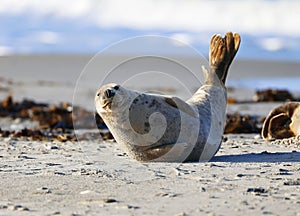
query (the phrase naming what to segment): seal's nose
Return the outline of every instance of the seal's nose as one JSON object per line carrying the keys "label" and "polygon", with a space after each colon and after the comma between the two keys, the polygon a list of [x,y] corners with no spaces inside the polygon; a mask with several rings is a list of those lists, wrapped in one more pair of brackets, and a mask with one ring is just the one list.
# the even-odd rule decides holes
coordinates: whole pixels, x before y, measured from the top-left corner
{"label": "seal's nose", "polygon": [[114,97],[115,93],[116,92],[111,89],[107,89],[104,91],[104,95],[106,98],[110,98]]}

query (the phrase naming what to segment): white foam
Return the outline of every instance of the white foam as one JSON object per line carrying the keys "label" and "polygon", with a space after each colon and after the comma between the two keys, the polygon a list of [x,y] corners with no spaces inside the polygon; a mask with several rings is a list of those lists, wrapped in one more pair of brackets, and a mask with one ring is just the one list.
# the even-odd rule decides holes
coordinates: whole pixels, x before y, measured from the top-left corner
{"label": "white foam", "polygon": [[13,53],[13,49],[11,47],[7,46],[1,46],[0,44],[0,56],[4,56],[9,55]]}
{"label": "white foam", "polygon": [[60,34],[56,32],[50,31],[40,31],[36,32],[34,36],[37,41],[41,43],[48,44],[56,44],[60,42],[62,40]]}
{"label": "white foam", "polygon": [[278,51],[282,50],[286,47],[285,45],[285,41],[283,39],[274,37],[270,37],[268,38],[263,38],[260,42],[261,47],[266,50],[271,51]]}
{"label": "white foam", "polygon": [[103,27],[110,27],[117,28],[121,27],[146,30],[153,29],[173,30],[192,31],[190,32],[216,31],[223,32],[229,30],[238,31],[242,33],[261,34],[275,34],[300,36],[300,28],[296,28],[300,19],[300,5],[299,1],[285,1],[281,0],[275,1],[254,0],[250,1],[210,1],[204,0],[200,1],[192,0],[188,1],[182,0],[175,1],[171,0],[158,1],[154,0],[129,0],[125,1],[119,0],[100,1],[88,0],[79,0],[75,1],[67,0],[53,0],[49,1],[27,0],[2,0],[0,6],[0,13],[5,14],[12,14],[31,13],[36,16],[45,16],[52,15],[61,18],[78,19],[78,21],[87,22]]}

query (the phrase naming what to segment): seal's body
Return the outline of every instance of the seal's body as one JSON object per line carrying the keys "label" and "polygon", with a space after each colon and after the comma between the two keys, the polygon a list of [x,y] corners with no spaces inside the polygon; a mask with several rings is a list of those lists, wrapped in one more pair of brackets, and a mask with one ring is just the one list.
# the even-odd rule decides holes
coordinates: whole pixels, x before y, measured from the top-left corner
{"label": "seal's body", "polygon": [[209,71],[203,70],[206,76],[205,84],[186,102],[176,97],[167,96],[143,93],[127,89],[116,84],[108,84],[101,87],[97,93],[95,99],[95,104],[97,112],[101,116],[116,140],[130,156],[140,161],[167,161],[171,162],[196,161],[206,161],[211,159],[219,149],[222,139],[226,115],[226,94],[225,81],[229,67],[239,47],[240,42],[240,38],[238,34],[233,34],[229,32],[223,39],[220,35],[214,35],[211,41],[210,48],[210,66]]}

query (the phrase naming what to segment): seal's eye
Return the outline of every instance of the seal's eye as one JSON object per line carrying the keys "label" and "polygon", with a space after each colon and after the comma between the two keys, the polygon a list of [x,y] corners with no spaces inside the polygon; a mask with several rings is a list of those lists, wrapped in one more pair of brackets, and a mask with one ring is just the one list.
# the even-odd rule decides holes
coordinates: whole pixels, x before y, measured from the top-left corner
{"label": "seal's eye", "polygon": [[98,98],[100,95],[100,91],[99,93],[97,93]]}
{"label": "seal's eye", "polygon": [[113,88],[116,90],[120,89],[119,88],[119,85],[117,85]]}

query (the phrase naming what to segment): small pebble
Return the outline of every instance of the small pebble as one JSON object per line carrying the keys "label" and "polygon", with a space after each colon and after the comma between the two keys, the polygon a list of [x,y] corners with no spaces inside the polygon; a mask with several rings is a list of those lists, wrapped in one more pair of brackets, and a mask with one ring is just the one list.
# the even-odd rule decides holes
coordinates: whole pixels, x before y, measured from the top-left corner
{"label": "small pebble", "polygon": [[13,205],[8,207],[9,210],[18,211],[29,211],[29,209],[28,208],[21,205]]}
{"label": "small pebble", "polygon": [[279,171],[278,175],[291,175],[293,174],[288,171],[290,170],[285,169],[279,169]]}
{"label": "small pebble", "polygon": [[267,190],[263,188],[259,187],[260,188],[249,188],[248,187],[247,192],[254,193],[257,195],[265,193],[267,193]]}
{"label": "small pebble", "polygon": [[91,193],[93,191],[87,190],[83,191],[81,191],[80,194],[82,195]]}
{"label": "small pebble", "polygon": [[267,215],[265,214],[269,215],[273,215],[273,213],[269,211],[263,211],[262,214]]}
{"label": "small pebble", "polygon": [[6,205],[0,205],[0,209],[7,209],[9,207]]}
{"label": "small pebble", "polygon": [[106,203],[114,203],[118,202],[118,201],[112,198],[107,198],[109,199],[103,199],[103,202]]}
{"label": "small pebble", "polygon": [[117,208],[126,209],[131,209],[136,210],[134,209],[138,209],[141,207],[129,205],[120,205],[122,206],[117,206]]}
{"label": "small pebble", "polygon": [[36,192],[33,193],[35,194],[47,194],[52,193],[52,191],[46,187],[40,187],[42,188],[37,188]]}
{"label": "small pebble", "polygon": [[161,193],[163,194],[158,194],[158,196],[165,197],[176,197],[177,195],[178,194],[168,193]]}
{"label": "small pebble", "polygon": [[243,205],[249,206],[248,205],[250,204],[245,200],[240,203]]}
{"label": "small pebble", "polygon": [[127,208],[130,209],[138,209],[141,208],[137,206],[127,205]]}
{"label": "small pebble", "polygon": [[184,212],[182,212],[175,215],[176,216],[186,216],[188,215]]}
{"label": "small pebble", "polygon": [[295,180],[291,179],[290,179],[286,181],[285,180],[284,185],[291,186],[299,186],[300,184],[300,179]]}
{"label": "small pebble", "polygon": [[56,175],[64,175],[62,176],[67,175],[65,173],[56,171],[53,173]]}

